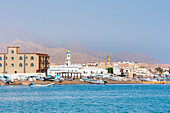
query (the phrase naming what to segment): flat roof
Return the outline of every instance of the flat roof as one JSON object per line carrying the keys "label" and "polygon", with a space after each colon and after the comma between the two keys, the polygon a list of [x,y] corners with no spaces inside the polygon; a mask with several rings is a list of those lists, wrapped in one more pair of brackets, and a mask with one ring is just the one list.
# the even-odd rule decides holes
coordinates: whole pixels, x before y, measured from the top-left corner
{"label": "flat roof", "polygon": [[17,46],[9,46],[6,48],[20,48]]}

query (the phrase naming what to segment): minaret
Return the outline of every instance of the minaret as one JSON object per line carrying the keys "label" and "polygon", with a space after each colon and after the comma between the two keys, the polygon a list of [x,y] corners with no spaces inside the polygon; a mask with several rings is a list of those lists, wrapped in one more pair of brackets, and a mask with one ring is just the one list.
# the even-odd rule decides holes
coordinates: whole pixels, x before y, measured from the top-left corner
{"label": "minaret", "polygon": [[69,66],[71,65],[71,55],[69,50],[68,49],[67,54],[66,65]]}
{"label": "minaret", "polygon": [[111,56],[107,55],[107,66],[110,66],[110,57]]}

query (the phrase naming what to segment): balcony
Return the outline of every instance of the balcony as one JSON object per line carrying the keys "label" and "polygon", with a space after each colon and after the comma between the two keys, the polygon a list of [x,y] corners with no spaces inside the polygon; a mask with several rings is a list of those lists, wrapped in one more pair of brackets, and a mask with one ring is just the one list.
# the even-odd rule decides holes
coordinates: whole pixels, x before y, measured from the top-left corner
{"label": "balcony", "polygon": [[40,60],[41,63],[49,63],[49,61],[47,60]]}

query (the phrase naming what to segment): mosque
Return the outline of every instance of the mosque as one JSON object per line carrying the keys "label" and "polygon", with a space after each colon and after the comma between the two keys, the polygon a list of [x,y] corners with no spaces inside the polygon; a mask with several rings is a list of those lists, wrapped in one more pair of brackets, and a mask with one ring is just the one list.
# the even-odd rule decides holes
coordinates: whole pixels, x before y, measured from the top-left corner
{"label": "mosque", "polygon": [[104,68],[93,67],[83,66],[80,64],[71,64],[71,53],[69,49],[66,53],[66,61],[65,65],[53,65],[48,68],[47,73],[47,74],[52,76],[59,75],[61,76],[59,77],[65,78],[69,78],[78,79],[82,77],[92,76],[99,75],[104,75],[108,73],[108,71]]}

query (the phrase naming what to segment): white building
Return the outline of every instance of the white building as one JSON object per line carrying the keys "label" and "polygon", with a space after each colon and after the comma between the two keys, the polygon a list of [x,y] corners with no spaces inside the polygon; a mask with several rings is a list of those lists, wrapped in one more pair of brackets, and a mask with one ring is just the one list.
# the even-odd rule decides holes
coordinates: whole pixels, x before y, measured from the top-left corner
{"label": "white building", "polygon": [[71,65],[71,55],[69,50],[68,49],[67,54],[66,65],[69,66]]}
{"label": "white building", "polygon": [[85,66],[87,67],[84,67],[80,69],[80,74],[81,72],[82,76],[91,76],[100,75],[104,75],[108,73],[108,70],[107,70],[103,68],[91,67]]}
{"label": "white building", "polygon": [[53,65],[55,66],[50,66],[47,71],[47,74],[52,76],[59,75],[61,76],[59,77],[66,78],[80,78],[81,77],[80,68],[83,66],[79,65],[69,65],[71,66],[63,65]]}
{"label": "white building", "polygon": [[119,68],[118,69],[118,64],[116,64],[118,63],[114,64],[113,70],[113,74],[116,75],[121,75],[121,72]]}
{"label": "white building", "polygon": [[77,64],[73,65],[71,63],[71,56],[70,51],[67,51],[67,54],[66,65],[54,65],[49,67],[47,71],[47,74],[52,76],[59,75],[61,76],[59,77],[68,78],[81,78],[82,76],[86,77],[85,76],[103,75],[104,75],[108,73],[108,71],[106,69],[102,68],[93,67],[83,66],[81,64]]}

